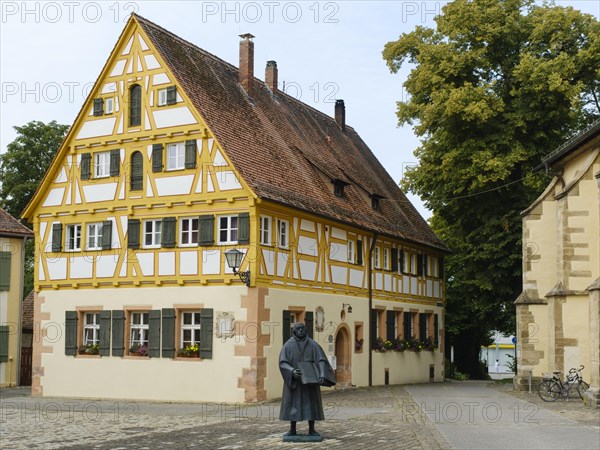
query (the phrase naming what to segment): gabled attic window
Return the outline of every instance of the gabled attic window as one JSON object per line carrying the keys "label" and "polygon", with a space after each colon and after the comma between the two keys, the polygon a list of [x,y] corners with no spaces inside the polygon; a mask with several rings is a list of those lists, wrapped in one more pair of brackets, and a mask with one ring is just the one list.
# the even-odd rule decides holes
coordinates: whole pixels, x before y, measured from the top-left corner
{"label": "gabled attic window", "polygon": [[372,194],[371,197],[371,205],[372,209],[377,211],[380,210],[380,201],[381,197],[375,194]]}
{"label": "gabled attic window", "polygon": [[172,105],[177,103],[177,93],[176,86],[173,85],[166,88],[160,89],[158,91],[158,106]]}
{"label": "gabled attic window", "polygon": [[343,198],[344,196],[344,187],[349,184],[341,180],[335,179],[330,182],[333,184],[333,191],[335,196],[339,198]]}

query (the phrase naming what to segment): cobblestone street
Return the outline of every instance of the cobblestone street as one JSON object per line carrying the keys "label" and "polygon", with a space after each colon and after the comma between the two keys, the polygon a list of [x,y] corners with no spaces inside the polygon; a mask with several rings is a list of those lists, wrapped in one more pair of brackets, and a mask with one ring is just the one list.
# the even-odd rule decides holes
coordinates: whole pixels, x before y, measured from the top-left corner
{"label": "cobblestone street", "polygon": [[[501,397],[506,403],[519,402],[523,408],[534,407],[545,413],[535,416],[554,423],[566,421],[573,430],[581,428],[587,433],[598,432],[599,412],[583,407],[580,401],[559,402],[547,404],[526,393],[513,393],[507,384],[470,382],[407,386],[386,386],[356,389],[325,391],[323,398],[326,420],[317,424],[317,430],[323,434],[325,440],[319,444],[295,444],[282,442],[282,436],[289,424],[278,420],[278,402],[256,404],[187,404],[44,398],[32,398],[24,388],[2,390],[0,425],[0,447],[4,449],[57,449],[62,448],[85,449],[157,449],[161,448],[248,449],[298,449],[317,448],[363,449],[409,449],[474,448],[467,440],[465,446],[448,444],[438,429],[448,425],[447,420],[443,424],[430,417],[433,410],[423,411],[424,404],[415,402],[408,391],[425,390],[433,396],[439,393],[440,398],[457,389],[473,386],[491,401]],[[486,423],[484,427],[470,427],[471,432],[483,433],[486,426],[497,426],[499,432],[506,432],[505,424]],[[298,427],[300,433],[306,432],[307,424],[302,422]],[[543,427],[532,427],[532,432],[545,432]],[[505,417],[514,412],[506,410]],[[479,435],[478,442],[486,437]]]}

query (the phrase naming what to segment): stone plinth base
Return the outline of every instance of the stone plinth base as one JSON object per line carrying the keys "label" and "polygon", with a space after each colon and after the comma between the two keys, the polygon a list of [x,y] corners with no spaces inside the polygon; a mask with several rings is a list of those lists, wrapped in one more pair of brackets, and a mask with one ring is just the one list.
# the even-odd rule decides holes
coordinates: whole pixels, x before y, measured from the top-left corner
{"label": "stone plinth base", "polygon": [[296,434],[298,435],[284,435],[283,438],[283,442],[321,442],[323,439],[322,435],[302,435]]}
{"label": "stone plinth base", "polygon": [[[513,389],[517,391],[527,391],[529,388],[529,377],[522,377],[516,376],[518,377],[513,378]],[[535,391],[543,379],[542,377],[531,377],[531,386],[532,392]]]}
{"label": "stone plinth base", "polygon": [[585,405],[594,408],[600,408],[600,389],[595,388],[591,388],[584,394],[583,402],[584,400]]}

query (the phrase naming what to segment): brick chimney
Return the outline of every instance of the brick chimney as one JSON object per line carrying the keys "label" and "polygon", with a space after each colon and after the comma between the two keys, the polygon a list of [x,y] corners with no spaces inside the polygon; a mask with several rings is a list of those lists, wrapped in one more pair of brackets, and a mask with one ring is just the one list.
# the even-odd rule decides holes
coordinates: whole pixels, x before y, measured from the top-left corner
{"label": "brick chimney", "polygon": [[337,124],[344,133],[345,131],[345,107],[344,100],[340,99],[337,99],[335,105],[335,120]]}
{"label": "brick chimney", "polygon": [[270,90],[274,93],[278,90],[278,72],[277,65],[276,61],[267,61],[265,72],[265,81]]}
{"label": "brick chimney", "polygon": [[254,61],[254,44],[252,40],[255,37],[249,33],[239,35],[243,39],[240,41],[239,72],[239,79],[242,86],[248,95],[248,96],[253,97]]}

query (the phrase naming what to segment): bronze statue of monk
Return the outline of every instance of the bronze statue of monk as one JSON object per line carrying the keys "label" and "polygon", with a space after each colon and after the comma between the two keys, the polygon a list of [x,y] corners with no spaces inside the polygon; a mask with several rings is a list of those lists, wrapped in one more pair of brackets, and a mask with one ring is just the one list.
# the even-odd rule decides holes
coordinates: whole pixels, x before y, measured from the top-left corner
{"label": "bronze statue of monk", "polygon": [[294,323],[292,330],[293,336],[284,344],[279,356],[279,366],[284,382],[279,420],[291,421],[290,430],[283,436],[296,436],[296,422],[307,420],[309,424],[309,435],[320,439],[321,435],[315,430],[315,420],[324,420],[324,416],[320,386],[330,387],[335,385],[335,374],[322,348],[314,340],[307,336],[306,326],[302,323]]}

